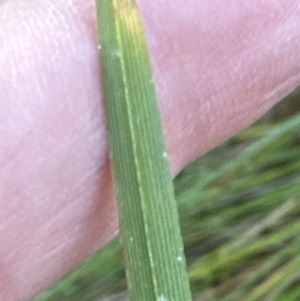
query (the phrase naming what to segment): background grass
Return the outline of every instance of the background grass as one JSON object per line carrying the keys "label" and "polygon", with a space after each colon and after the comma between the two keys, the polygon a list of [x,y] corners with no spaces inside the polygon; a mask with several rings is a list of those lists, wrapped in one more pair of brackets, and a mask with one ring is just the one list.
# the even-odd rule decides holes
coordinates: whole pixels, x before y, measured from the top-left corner
{"label": "background grass", "polygon": [[[194,300],[209,301],[293,301],[300,300],[300,142],[300,87],[263,117],[263,118],[222,145],[194,162],[179,174],[174,183],[179,209],[191,284]],[[84,301],[105,300],[110,301],[127,300],[125,273],[122,263],[123,257],[118,237],[75,270],[35,299],[35,301]]]}

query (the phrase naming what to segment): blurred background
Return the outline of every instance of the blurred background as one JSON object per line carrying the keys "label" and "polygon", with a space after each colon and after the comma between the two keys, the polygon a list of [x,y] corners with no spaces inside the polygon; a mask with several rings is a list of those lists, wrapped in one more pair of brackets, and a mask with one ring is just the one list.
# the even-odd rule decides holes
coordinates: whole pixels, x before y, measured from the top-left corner
{"label": "blurred background", "polygon": [[[195,301],[300,301],[300,86],[257,122],[217,148],[195,161],[182,171],[174,181],[181,222],[191,286]],[[39,296],[33,301],[122,301],[129,300],[127,293],[122,251],[118,237],[70,273]]]}

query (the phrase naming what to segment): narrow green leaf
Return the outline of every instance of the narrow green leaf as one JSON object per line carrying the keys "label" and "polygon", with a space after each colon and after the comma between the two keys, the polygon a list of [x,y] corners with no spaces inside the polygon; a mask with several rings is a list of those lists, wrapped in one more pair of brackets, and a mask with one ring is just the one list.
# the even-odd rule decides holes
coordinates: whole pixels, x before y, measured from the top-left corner
{"label": "narrow green leaf", "polygon": [[129,289],[132,301],[187,301],[191,298],[180,232],[177,208],[164,143],[161,124],[143,28],[134,0],[98,0],[97,4],[99,40],[101,45],[100,55],[104,101],[107,120],[110,151],[119,215],[121,234],[125,252],[127,273]]}

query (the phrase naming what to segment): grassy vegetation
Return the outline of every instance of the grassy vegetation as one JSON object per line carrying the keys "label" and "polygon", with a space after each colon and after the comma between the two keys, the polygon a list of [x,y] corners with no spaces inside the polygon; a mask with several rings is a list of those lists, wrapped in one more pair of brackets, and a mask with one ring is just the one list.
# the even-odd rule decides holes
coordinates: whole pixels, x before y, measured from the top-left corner
{"label": "grassy vegetation", "polygon": [[[260,120],[222,145],[191,164],[174,181],[179,209],[193,295],[195,301],[291,301],[300,300],[300,138],[300,89],[298,89]],[[122,252],[117,238],[94,255],[78,268],[34,300],[37,301],[62,301],[127,300],[125,274],[122,263]]]}

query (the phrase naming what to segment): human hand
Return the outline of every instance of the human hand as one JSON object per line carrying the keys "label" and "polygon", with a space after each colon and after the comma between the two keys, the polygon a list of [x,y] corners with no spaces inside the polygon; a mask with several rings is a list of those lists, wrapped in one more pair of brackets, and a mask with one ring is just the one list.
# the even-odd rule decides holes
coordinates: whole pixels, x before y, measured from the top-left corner
{"label": "human hand", "polygon": [[[113,201],[112,182],[109,167],[101,95],[95,22],[94,0],[1,0],[0,5],[0,300],[13,301],[27,300],[68,271],[94,251],[110,240],[117,233],[117,217]],[[275,103],[300,84],[300,0],[241,1],[203,0],[174,1],[160,0],[140,0],[139,4],[145,25],[171,168],[174,176],[189,162],[209,150],[258,118]]]}

